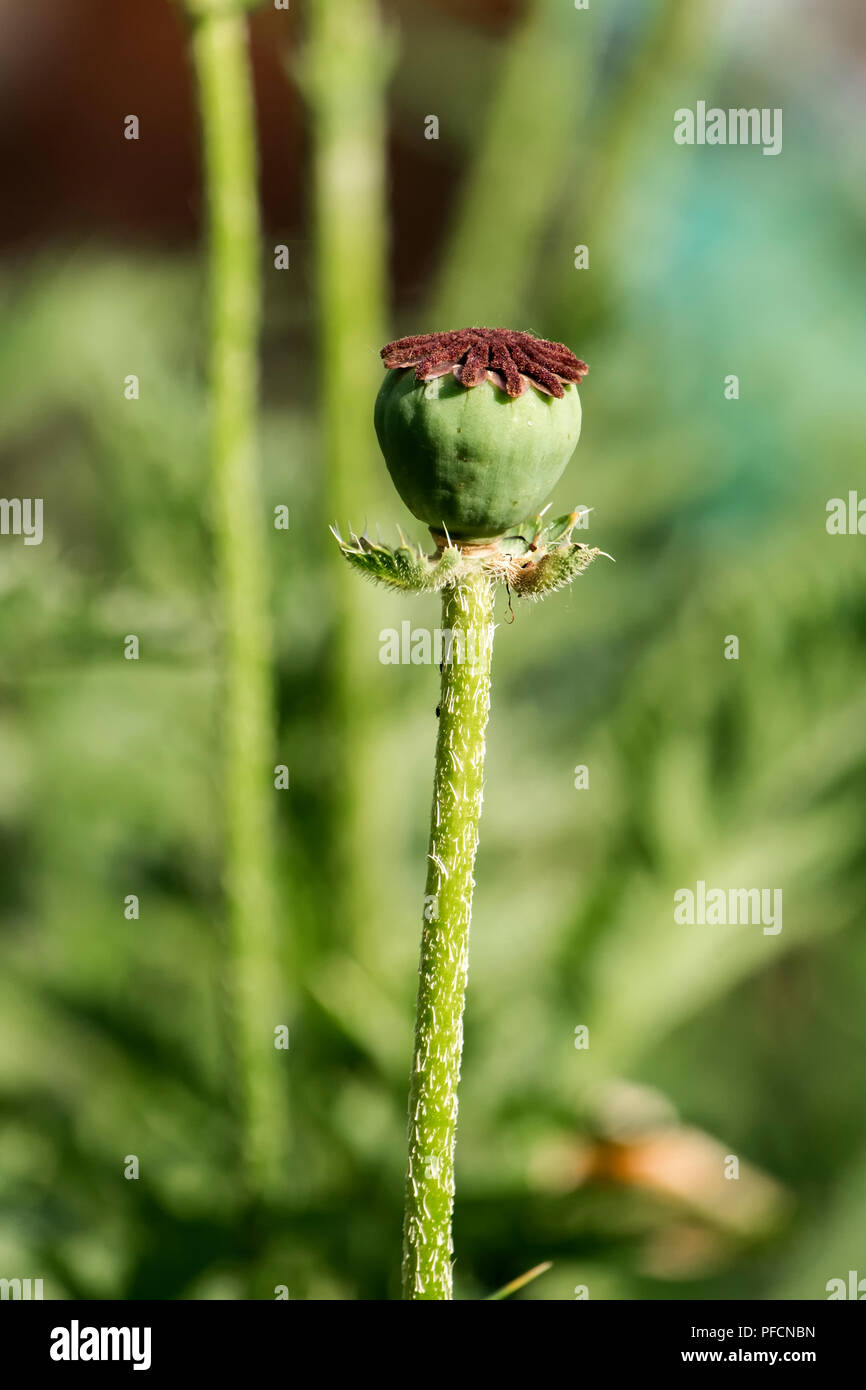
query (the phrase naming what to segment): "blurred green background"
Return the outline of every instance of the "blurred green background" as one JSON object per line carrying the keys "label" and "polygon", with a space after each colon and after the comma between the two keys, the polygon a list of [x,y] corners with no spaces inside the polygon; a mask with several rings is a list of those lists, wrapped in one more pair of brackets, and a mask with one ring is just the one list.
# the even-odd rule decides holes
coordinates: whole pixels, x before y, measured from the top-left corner
{"label": "blurred green background", "polygon": [[[376,386],[380,342],[399,333],[498,322],[562,340],[588,361],[582,440],[553,507],[592,506],[587,540],[615,556],[544,605],[501,610],[472,949],[458,1148],[456,1296],[482,1297],[541,1260],[554,1263],[520,1298],[705,1299],[824,1298],[827,1280],[866,1270],[866,942],[862,929],[866,787],[866,589],[862,537],[827,535],[826,502],[863,486],[864,169],[854,136],[863,116],[864,14],[852,3],[565,3],[407,3],[388,6],[365,101],[386,103],[387,229],[363,206],[389,256],[381,341],[362,341],[363,372]],[[169,0],[38,2],[17,13],[3,41],[0,92],[17,113],[0,140],[6,175],[0,344],[3,495],[44,498],[44,544],[0,536],[0,1125],[0,1276],[43,1277],[50,1298],[266,1298],[369,1299],[398,1297],[404,1129],[438,681],[434,668],[380,664],[381,630],[437,625],[437,604],[346,584],[327,521],[424,536],[390,488],[372,449],[372,403],[346,396],[360,420],[351,517],[337,512],[321,367],[329,359],[311,199],[318,110],[305,102],[305,6],[252,17],[265,229],[261,432],[278,719],[274,761],[291,767],[291,790],[274,793],[285,1004],[292,1044],[284,1063],[290,1137],[279,1195],[252,1213],[237,1184],[223,924],[219,635],[208,496],[205,302],[194,96],[182,22]],[[711,105],[784,108],[784,152],[674,145],[673,112],[703,98]],[[783,888],[784,928],[674,926],[673,893],[701,879],[713,886]],[[335,658],[351,663],[351,720],[335,720]],[[328,269],[352,300],[352,236]],[[127,112],[141,116],[140,142],[121,138]],[[276,505],[291,507],[288,533],[269,525]],[[273,268],[275,244],[290,246],[290,270]],[[140,660],[122,659],[127,633],[139,635]],[[127,373],[140,376],[140,400],[123,398]],[[740,1160],[739,1181],[723,1179],[727,1154]],[[573,268],[577,244],[589,246],[589,269]],[[139,1156],[140,1179],[123,1178],[128,1154]]]}

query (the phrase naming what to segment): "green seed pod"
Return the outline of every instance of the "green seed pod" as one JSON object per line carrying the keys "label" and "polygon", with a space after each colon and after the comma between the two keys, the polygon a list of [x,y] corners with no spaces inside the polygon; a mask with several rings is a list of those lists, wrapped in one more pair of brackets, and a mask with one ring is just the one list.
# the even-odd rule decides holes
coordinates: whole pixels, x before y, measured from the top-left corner
{"label": "green seed pod", "polygon": [[409,510],[438,534],[445,531],[455,540],[466,542],[499,538],[513,525],[538,512],[572,456],[580,435],[581,407],[577,384],[588,369],[566,347],[504,330],[473,329],[406,339],[383,348],[384,364],[390,368],[376,399],[375,428],[392,481]]}

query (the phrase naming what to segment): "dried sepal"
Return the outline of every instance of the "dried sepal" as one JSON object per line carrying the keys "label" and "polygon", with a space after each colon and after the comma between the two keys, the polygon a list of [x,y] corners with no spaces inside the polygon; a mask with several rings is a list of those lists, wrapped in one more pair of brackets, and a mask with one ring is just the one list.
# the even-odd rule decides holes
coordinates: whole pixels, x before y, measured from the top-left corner
{"label": "dried sepal", "polygon": [[538,600],[572,582],[598,556],[606,553],[570,539],[581,515],[579,509],[544,524],[542,514],[523,524],[517,533],[488,544],[462,547],[451,542],[450,537],[439,537],[440,547],[435,555],[426,555],[420,547],[411,547],[400,534],[401,545],[393,548],[351,531],[349,541],[344,541],[336,529],[330,528],[346,560],[365,577],[389,587],[412,592],[435,592],[481,569],[496,583],[503,585],[517,596]]}
{"label": "dried sepal", "polygon": [[449,546],[435,557],[429,557],[419,548],[414,548],[405,543],[393,548],[372,540],[366,535],[359,536],[350,531],[349,541],[344,541],[336,528],[330,527],[331,531],[347,561],[365,577],[389,587],[412,592],[431,592],[441,589],[455,577],[461,565],[461,556],[457,547]]}
{"label": "dried sepal", "polygon": [[533,556],[516,562],[510,586],[514,593],[520,597],[539,600],[569,584],[584,571],[597,556],[603,553],[597,548],[591,548],[579,543],[565,543],[547,551],[539,551]]}
{"label": "dried sepal", "polygon": [[504,579],[516,596],[538,600],[570,583],[583,572],[596,557],[607,553],[572,540],[572,534],[587,510],[579,508],[545,523],[544,518],[547,510],[520,525],[515,534],[504,537],[499,547],[508,555],[508,569]]}

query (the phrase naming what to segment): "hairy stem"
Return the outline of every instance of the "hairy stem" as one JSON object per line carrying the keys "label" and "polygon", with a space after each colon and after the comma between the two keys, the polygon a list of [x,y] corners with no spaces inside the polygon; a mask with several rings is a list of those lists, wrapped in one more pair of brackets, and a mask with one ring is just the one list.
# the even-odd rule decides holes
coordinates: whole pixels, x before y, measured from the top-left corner
{"label": "hairy stem", "polygon": [[234,1047],[240,1087],[241,1155],[249,1188],[257,1194],[276,1183],[280,1161],[280,1121],[283,1099],[273,1029],[279,1022],[279,961],[275,925],[271,808],[273,753],[272,677],[267,591],[262,559],[265,549],[257,470],[257,342],[259,323],[259,233],[253,103],[244,17],[215,6],[194,20],[192,44],[199,91],[209,225],[210,345],[212,508],[225,641],[223,714],[225,747],[226,889],[229,902]]}
{"label": "hairy stem", "polygon": [[452,1296],[452,1221],[456,1127],[474,871],[481,808],[486,726],[488,721],[493,620],[493,584],[480,568],[443,591],[443,630],[453,634],[451,659],[443,662],[435,772],[408,1125],[409,1149],[406,1185],[403,1260],[403,1298],[417,1300],[449,1300]]}

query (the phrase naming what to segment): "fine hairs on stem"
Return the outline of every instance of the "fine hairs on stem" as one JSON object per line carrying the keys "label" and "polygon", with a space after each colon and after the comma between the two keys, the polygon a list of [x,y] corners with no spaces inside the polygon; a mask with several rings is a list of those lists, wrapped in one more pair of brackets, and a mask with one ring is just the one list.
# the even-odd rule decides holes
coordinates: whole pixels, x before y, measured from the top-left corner
{"label": "fine hairs on stem", "polygon": [[260,247],[253,109],[244,14],[206,6],[193,9],[192,48],[199,95],[209,227],[211,446],[211,504],[224,640],[224,679],[221,711],[224,743],[223,804],[226,841],[225,887],[228,898],[232,1043],[239,1092],[240,1148],[246,1186],[252,1197],[275,1189],[282,1164],[281,1121],[284,1099],[272,1028],[280,1021],[271,812],[273,727],[271,662],[256,430]]}
{"label": "fine hairs on stem", "polygon": [[451,634],[451,651],[443,662],[420,964],[413,1063],[410,1086],[402,1280],[404,1299],[445,1300],[452,1298],[452,1249],[451,1222],[454,1194],[454,1157],[474,868],[481,811],[486,729],[489,715],[494,583],[481,568],[442,592],[442,628]]}

